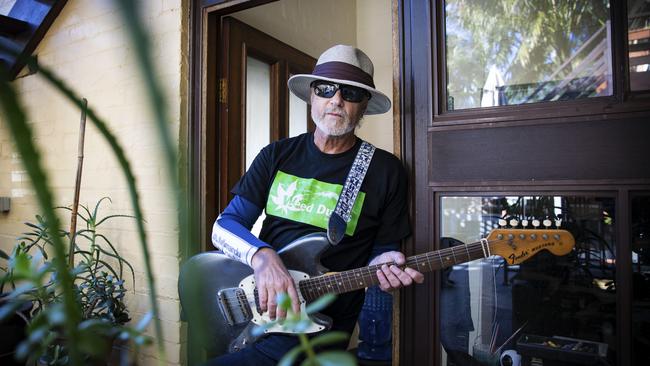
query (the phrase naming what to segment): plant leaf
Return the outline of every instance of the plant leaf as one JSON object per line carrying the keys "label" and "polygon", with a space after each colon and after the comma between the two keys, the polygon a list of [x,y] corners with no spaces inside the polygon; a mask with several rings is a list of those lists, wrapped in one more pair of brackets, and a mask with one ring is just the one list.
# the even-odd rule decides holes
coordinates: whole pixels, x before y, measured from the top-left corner
{"label": "plant leaf", "polygon": [[289,366],[293,365],[296,359],[303,351],[303,349],[301,345],[297,345],[299,346],[294,347],[283,356],[278,363],[277,366]]}
{"label": "plant leaf", "polygon": [[341,342],[346,342],[350,339],[346,332],[338,331],[330,331],[316,337],[310,340],[311,345],[314,347],[325,345],[328,345]]}
{"label": "plant leaf", "polygon": [[150,311],[146,313],[145,313],[143,317],[138,323],[135,328],[138,331],[142,332],[146,328],[153,318],[153,313],[154,312]]}
{"label": "plant leaf", "polygon": [[310,314],[318,312],[326,307],[332,302],[335,300],[336,296],[333,294],[325,294],[315,301],[309,304],[306,308],[306,313]]}
{"label": "plant leaf", "polygon": [[356,359],[350,353],[343,351],[328,351],[316,355],[316,360],[319,366],[352,366],[356,365]]}

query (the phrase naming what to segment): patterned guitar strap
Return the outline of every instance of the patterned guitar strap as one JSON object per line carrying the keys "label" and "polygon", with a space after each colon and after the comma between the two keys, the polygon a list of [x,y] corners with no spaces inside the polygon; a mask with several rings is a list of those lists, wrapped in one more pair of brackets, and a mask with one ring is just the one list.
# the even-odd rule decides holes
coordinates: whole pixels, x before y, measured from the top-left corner
{"label": "patterned guitar strap", "polygon": [[331,214],[328,225],[327,237],[331,245],[336,245],[343,239],[348,223],[351,218],[351,212],[375,151],[375,147],[370,143],[363,141],[348,174],[340,195],[335,209]]}

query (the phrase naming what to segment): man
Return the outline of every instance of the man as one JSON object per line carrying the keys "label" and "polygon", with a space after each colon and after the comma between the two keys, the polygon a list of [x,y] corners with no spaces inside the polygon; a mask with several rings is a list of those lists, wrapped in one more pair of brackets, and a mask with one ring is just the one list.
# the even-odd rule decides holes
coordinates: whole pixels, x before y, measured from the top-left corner
{"label": "man", "polygon": [[[271,319],[286,317],[286,312],[276,305],[276,294],[287,293],[291,299],[294,311],[299,311],[298,295],[294,283],[276,251],[294,240],[310,233],[326,231],[329,216],[336,206],[338,196],[362,142],[354,133],[364,114],[378,114],[388,112],[391,104],[388,97],[374,88],[372,62],[363,52],[351,46],[337,45],[325,51],[320,57],[312,74],[302,74],[291,77],[287,83],[292,93],[311,104],[311,116],[317,127],[314,133],[309,133],[270,144],[259,153],[250,168],[233,189],[234,198],[215,223],[213,230],[213,243],[227,255],[253,267],[262,312],[267,310]],[[328,249],[321,258],[321,263],[332,271],[340,271],[371,265],[385,263],[377,273],[381,289],[388,291],[423,281],[423,274],[411,268],[401,269],[395,265],[405,263],[404,255],[396,250],[400,240],[409,235],[406,176],[399,160],[386,151],[376,149],[346,227],[346,234],[340,243]],[[273,365],[298,342],[293,336],[270,335],[242,351],[217,358],[210,363],[216,365]],[[338,296],[338,299],[323,312],[333,318],[333,329],[352,332],[363,302],[363,290]],[[267,215],[258,239],[249,231],[264,207]]]}

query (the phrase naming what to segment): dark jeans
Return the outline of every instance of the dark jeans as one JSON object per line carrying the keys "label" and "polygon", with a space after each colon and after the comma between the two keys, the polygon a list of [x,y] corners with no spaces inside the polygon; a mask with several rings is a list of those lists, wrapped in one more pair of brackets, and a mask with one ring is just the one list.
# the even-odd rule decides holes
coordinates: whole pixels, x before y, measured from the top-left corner
{"label": "dark jeans", "polygon": [[[286,353],[299,344],[298,336],[279,334],[270,334],[260,339],[252,345],[238,352],[223,355],[210,360],[202,366],[267,366],[265,365],[274,366]],[[356,315],[340,319],[333,324],[332,331],[342,331],[351,336],[354,329],[357,319]],[[332,349],[338,349],[345,350],[348,344],[348,340],[337,344],[329,345],[319,350]],[[311,336],[318,336],[317,333]],[[299,356],[298,360],[302,359]]]}
{"label": "dark jeans", "polygon": [[253,345],[234,353],[226,354],[210,360],[203,365],[205,366],[271,366],[276,365],[283,355],[297,345],[299,341],[297,337],[284,335],[270,335],[260,340]]}

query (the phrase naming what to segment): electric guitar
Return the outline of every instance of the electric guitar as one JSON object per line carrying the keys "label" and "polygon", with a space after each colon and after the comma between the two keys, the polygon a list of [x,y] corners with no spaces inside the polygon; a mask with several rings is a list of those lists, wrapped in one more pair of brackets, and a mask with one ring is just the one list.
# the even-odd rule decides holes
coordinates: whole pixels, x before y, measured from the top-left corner
{"label": "electric guitar", "polygon": [[[184,315],[190,324],[190,333],[199,334],[196,339],[211,354],[218,355],[239,350],[254,342],[258,338],[250,331],[257,325],[261,325],[271,321],[267,313],[260,313],[252,268],[217,252],[206,252],[192,257],[183,265],[179,280],[179,292]],[[301,303],[301,315],[311,323],[303,333],[314,333],[327,330],[331,324],[331,319],[321,314],[306,314],[305,305],[328,293],[341,294],[379,284],[376,274],[381,264],[331,274],[320,264],[320,256],[330,245],[324,233],[314,233],[298,239],[278,252],[296,284]],[[409,267],[424,273],[495,255],[502,256],[509,265],[521,263],[542,250],[547,250],[556,255],[566,255],[573,249],[575,242],[573,237],[568,231],[556,229],[501,229],[493,229],[487,237],[477,242],[425,253],[407,258],[402,268]],[[285,329],[280,323],[267,328],[265,333],[291,333],[292,329]]]}

